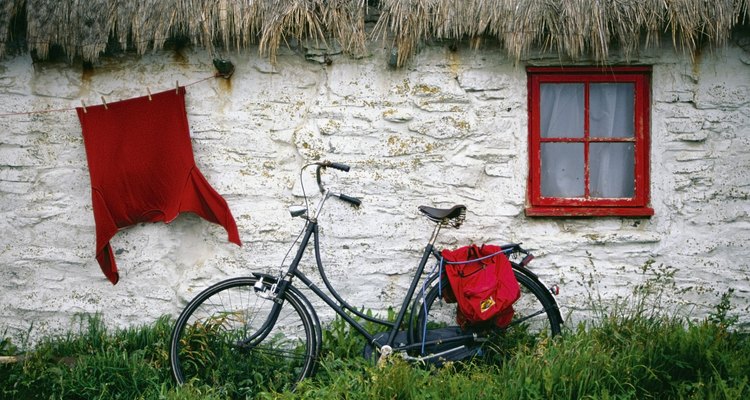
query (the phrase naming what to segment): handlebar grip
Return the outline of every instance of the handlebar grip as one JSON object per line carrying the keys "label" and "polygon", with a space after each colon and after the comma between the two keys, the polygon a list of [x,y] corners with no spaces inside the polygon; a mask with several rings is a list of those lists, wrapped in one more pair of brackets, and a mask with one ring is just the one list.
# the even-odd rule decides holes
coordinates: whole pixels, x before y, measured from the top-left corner
{"label": "handlebar grip", "polygon": [[327,166],[332,168],[346,172],[347,172],[350,170],[350,166],[345,164],[333,162],[331,162],[327,164]]}
{"label": "handlebar grip", "polygon": [[359,207],[361,204],[361,200],[357,198],[345,195],[346,194],[339,194],[338,196],[341,200],[351,204],[356,207]]}

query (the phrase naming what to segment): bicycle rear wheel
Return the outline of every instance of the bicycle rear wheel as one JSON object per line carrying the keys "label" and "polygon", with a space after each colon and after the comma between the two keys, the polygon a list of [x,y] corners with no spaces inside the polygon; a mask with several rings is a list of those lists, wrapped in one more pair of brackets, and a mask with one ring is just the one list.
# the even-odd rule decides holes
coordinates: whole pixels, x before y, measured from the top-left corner
{"label": "bicycle rear wheel", "polygon": [[170,360],[174,377],[179,384],[187,382],[219,388],[231,397],[251,397],[259,391],[280,391],[293,388],[299,381],[312,373],[320,344],[320,329],[318,321],[307,300],[294,288],[289,286],[278,302],[263,296],[274,283],[265,278],[263,284],[256,288],[257,277],[242,277],[219,282],[200,293],[189,303],[177,319],[172,333],[170,347]]}
{"label": "bicycle rear wheel", "polygon": [[[520,286],[520,298],[513,304],[514,314],[512,322],[507,326],[502,328],[489,324],[468,329],[475,331],[479,337],[492,336],[510,345],[509,341],[517,343],[521,341],[531,342],[556,335],[560,333],[562,322],[558,307],[548,289],[544,287],[536,280],[521,271],[514,269],[515,276]],[[457,325],[457,303],[446,303],[442,298],[441,294],[443,289],[449,286],[447,276],[443,275],[439,286],[437,276],[429,284],[425,296],[419,296],[414,304],[414,312],[416,316],[411,325],[411,337],[413,342],[421,342],[427,330]]]}

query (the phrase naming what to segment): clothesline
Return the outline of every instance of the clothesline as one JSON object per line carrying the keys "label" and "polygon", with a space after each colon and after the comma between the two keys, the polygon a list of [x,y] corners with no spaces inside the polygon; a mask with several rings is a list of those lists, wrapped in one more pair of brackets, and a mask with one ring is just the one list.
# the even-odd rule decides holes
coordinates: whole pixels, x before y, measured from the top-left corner
{"label": "clothesline", "polygon": [[[0,113],[0,117],[5,117],[26,115],[45,114],[49,113],[62,112],[75,111],[77,107],[68,107],[66,108],[52,109],[48,110],[44,110],[21,112],[4,113]],[[225,76],[217,72],[215,74],[205,78],[183,85],[185,87],[191,86],[205,81],[212,78],[223,77]],[[102,95],[102,101],[106,106],[106,101]],[[84,109],[87,105],[81,100]],[[179,81],[177,81],[175,86],[179,87]],[[147,90],[150,96],[150,90],[148,87]]]}

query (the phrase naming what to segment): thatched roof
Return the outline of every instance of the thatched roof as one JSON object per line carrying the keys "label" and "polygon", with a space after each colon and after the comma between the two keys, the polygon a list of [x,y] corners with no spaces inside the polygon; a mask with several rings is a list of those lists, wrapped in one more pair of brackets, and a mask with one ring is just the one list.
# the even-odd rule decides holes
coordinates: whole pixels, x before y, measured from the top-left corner
{"label": "thatched roof", "polygon": [[735,27],[748,23],[749,0],[369,0],[0,0],[0,57],[8,52],[29,51],[40,59],[46,58],[52,46],[59,46],[70,59],[95,60],[106,51],[133,50],[140,54],[154,48],[159,49],[170,39],[185,40],[213,51],[258,45],[261,54],[274,60],[278,48],[292,41],[311,40],[341,48],[344,52],[357,56],[365,53],[367,41],[382,40],[395,49],[399,66],[415,52],[420,43],[431,40],[469,40],[476,45],[481,39],[495,38],[515,60],[522,59],[532,48],[555,52],[573,59],[588,58],[605,63],[613,47],[628,56],[636,54],[642,46],[654,45],[664,35],[671,37],[674,46],[691,51],[705,43],[722,46]]}

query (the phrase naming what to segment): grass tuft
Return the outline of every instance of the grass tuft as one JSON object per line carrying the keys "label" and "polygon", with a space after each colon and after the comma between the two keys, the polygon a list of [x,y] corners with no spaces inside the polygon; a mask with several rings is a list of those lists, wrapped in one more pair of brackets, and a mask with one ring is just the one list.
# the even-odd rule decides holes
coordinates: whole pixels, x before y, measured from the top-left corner
{"label": "grass tuft", "polygon": [[[493,356],[467,363],[448,363],[440,367],[411,365],[394,356],[384,367],[362,357],[363,340],[340,319],[331,322],[324,333],[323,353],[317,374],[301,383],[294,392],[257,394],[257,398],[270,399],[338,398],[343,399],[446,399],[450,398],[501,399],[739,399],[750,397],[750,334],[735,329],[736,318],[731,315],[730,293],[722,297],[714,312],[703,321],[692,321],[683,317],[662,315],[642,306],[645,297],[600,310],[595,321],[583,323],[565,333],[562,338],[508,339],[493,344]],[[149,325],[120,330],[108,330],[100,316],[81,316],[79,332],[45,340],[25,352],[20,362],[0,364],[0,399],[222,399],[234,397],[220,388],[186,385],[177,388],[171,377],[167,351],[173,321],[166,316]],[[0,343],[0,355],[14,355],[24,351],[5,337]]]}

